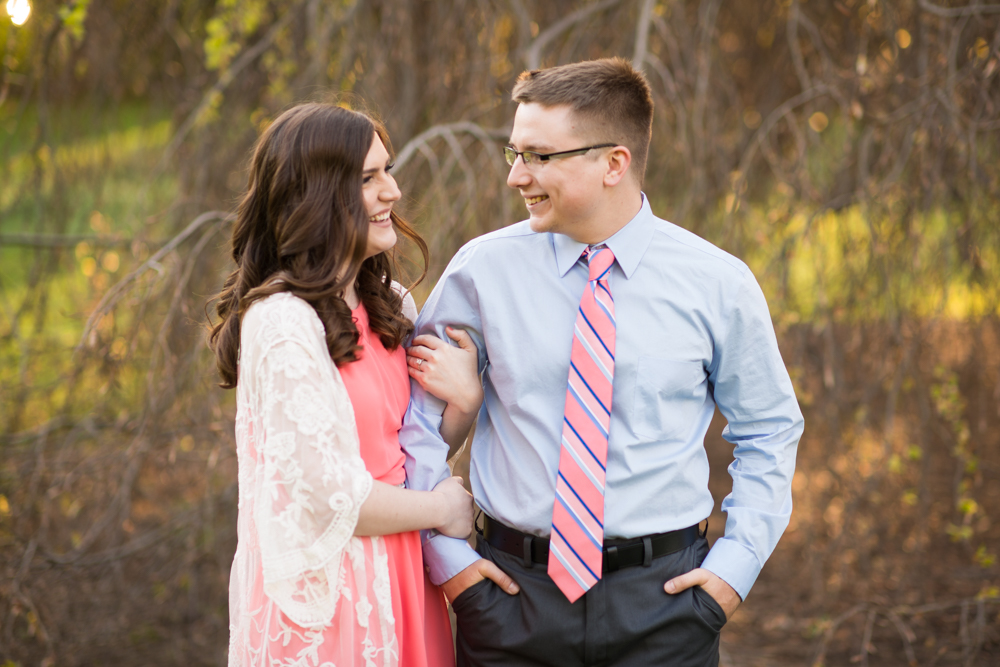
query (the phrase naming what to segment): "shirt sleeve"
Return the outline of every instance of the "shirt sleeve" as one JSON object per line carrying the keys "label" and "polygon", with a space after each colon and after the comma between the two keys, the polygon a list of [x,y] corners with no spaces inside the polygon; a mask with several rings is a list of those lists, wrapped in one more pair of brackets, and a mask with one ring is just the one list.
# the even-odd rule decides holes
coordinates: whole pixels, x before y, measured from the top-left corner
{"label": "shirt sleeve", "polygon": [[729,583],[742,598],[746,596],[788,524],[792,508],[791,484],[798,442],[803,431],[803,420],[790,379],[780,354],[765,298],[751,272],[747,269],[740,288],[730,308],[722,336],[715,341],[714,358],[708,373],[717,405],[729,423],[721,435],[734,446],[735,461],[728,468],[734,483],[732,493],[723,500],[721,508],[727,515],[725,535],[714,544],[702,566]]}
{"label": "shirt sleeve", "polygon": [[[429,490],[452,474],[446,462],[450,446],[441,438],[440,428],[446,403],[423,390],[416,382],[411,380],[411,398],[399,436],[404,453],[408,489]],[[454,258],[428,298],[416,321],[415,335],[431,333],[447,341],[445,326],[464,329],[469,333],[479,350],[479,371],[483,369],[486,362],[485,350],[477,299],[473,283],[467,271],[469,254],[463,249]],[[431,581],[437,585],[444,583],[480,558],[465,540],[451,538],[430,530],[422,532],[425,564],[429,567]]]}
{"label": "shirt sleeve", "polygon": [[254,500],[253,518],[259,534],[265,592],[291,620],[305,627],[328,623],[333,617],[339,596],[341,562],[357,525],[359,510],[372,488],[372,479],[361,458],[352,409],[347,392],[327,352],[321,326],[308,304],[285,301],[275,308],[250,309],[243,344],[247,353],[240,364],[250,372],[244,381],[250,381],[263,432],[258,438],[264,470]]}

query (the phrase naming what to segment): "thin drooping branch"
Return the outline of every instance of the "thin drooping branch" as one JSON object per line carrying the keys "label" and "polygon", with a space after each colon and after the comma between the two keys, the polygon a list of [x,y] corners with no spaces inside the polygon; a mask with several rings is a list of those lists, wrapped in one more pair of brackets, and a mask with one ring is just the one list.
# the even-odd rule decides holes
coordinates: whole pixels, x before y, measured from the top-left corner
{"label": "thin drooping branch", "polygon": [[475,123],[464,121],[432,126],[407,142],[398,153],[394,164],[397,170],[401,170],[421,147],[427,144],[430,140],[460,133],[468,133],[475,136],[489,148],[495,148],[495,141],[505,141],[509,136],[509,129],[490,129],[484,128]]}
{"label": "thin drooping branch", "polygon": [[114,247],[129,246],[134,240],[130,238],[117,236],[78,235],[55,235],[11,233],[9,234],[0,234],[0,246],[19,247],[46,248],[71,247],[75,246],[84,241],[94,247]]}
{"label": "thin drooping branch", "polygon": [[918,0],[918,4],[923,10],[940,17],[953,18],[1000,13],[1000,4],[988,5],[971,5],[963,7],[943,7],[934,4],[928,0]]}
{"label": "thin drooping branch", "polygon": [[83,348],[87,343],[94,329],[95,324],[114,307],[117,302],[134,282],[150,270],[160,270],[160,260],[182,243],[203,226],[210,222],[229,222],[234,218],[231,213],[223,211],[209,211],[200,215],[183,230],[140,266],[108,290],[86,321],[77,349]]}
{"label": "thin drooping branch", "polygon": [[755,133],[746,150],[740,159],[738,171],[739,177],[734,185],[735,199],[729,214],[735,211],[740,201],[740,195],[743,191],[750,165],[754,159],[757,151],[762,148],[763,143],[778,122],[794,109],[829,92],[826,84],[820,84],[810,89],[806,90],[787,100],[771,112]]}
{"label": "thin drooping branch", "polygon": [[708,112],[708,93],[712,70],[712,55],[714,28],[721,0],[706,0],[699,8],[698,41],[696,56],[696,67],[695,88],[691,114],[693,134],[693,139],[692,192],[695,197],[703,198],[706,178],[706,159],[708,152],[708,138],[706,134],[706,116]]}
{"label": "thin drooping branch", "polygon": [[641,71],[645,69],[645,64],[648,47],[648,41],[652,14],[655,3],[655,0],[642,0],[639,16],[636,25],[635,47],[632,62],[634,68]]}
{"label": "thin drooping branch", "polygon": [[221,72],[216,82],[204,93],[200,102],[175,132],[170,142],[164,151],[149,180],[151,182],[161,175],[189,134],[209,108],[217,102],[218,97],[236,78],[244,70],[273,45],[278,36],[296,16],[299,9],[305,4],[306,0],[297,0],[292,6],[283,9],[281,17],[258,42],[244,51],[240,55],[231,65]]}
{"label": "thin drooping branch", "polygon": [[600,1],[573,11],[540,33],[535,39],[527,51],[525,57],[526,69],[533,70],[540,68],[542,51],[554,40],[576,24],[585,20],[593,14],[618,4],[621,0],[600,0]]}
{"label": "thin drooping branch", "polygon": [[789,9],[787,24],[787,38],[796,74],[798,78],[802,90],[807,90],[814,87],[805,66],[801,47],[799,43],[798,29],[800,12],[799,4],[798,0],[793,0]]}

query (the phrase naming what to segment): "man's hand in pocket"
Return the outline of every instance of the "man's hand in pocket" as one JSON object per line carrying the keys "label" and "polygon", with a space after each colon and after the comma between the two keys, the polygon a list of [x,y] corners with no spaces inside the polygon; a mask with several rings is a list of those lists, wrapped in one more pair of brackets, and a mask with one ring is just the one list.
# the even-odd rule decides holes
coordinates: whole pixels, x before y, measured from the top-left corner
{"label": "man's hand in pocket", "polygon": [[479,559],[453,577],[442,584],[441,588],[449,602],[453,602],[460,594],[473,585],[484,579],[490,579],[506,592],[511,595],[519,593],[519,588],[513,580],[491,561],[484,559]]}
{"label": "man's hand in pocket", "polygon": [[670,580],[664,585],[664,590],[669,594],[676,594],[696,585],[700,585],[719,605],[729,620],[742,601],[739,595],[727,582],[708,570],[701,568],[697,568],[691,571]]}

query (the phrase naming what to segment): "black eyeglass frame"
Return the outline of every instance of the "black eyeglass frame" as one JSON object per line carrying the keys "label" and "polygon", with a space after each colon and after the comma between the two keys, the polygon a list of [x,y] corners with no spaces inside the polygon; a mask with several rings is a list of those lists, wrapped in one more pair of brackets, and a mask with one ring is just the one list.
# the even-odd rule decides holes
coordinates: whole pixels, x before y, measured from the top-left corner
{"label": "black eyeglass frame", "polygon": [[[561,159],[584,154],[589,151],[595,149],[613,147],[619,145],[612,143],[605,143],[567,151],[563,151],[546,154],[530,151],[518,151],[509,145],[503,147],[504,156],[509,166],[513,166],[519,155],[526,166],[530,166],[534,164],[543,164],[553,159]],[[531,156],[530,159],[525,156]]]}

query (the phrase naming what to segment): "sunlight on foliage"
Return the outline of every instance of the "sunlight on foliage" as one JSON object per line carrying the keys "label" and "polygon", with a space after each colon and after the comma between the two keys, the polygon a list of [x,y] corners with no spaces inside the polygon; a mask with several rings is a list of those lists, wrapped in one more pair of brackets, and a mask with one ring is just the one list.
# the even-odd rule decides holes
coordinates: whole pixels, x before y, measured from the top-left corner
{"label": "sunlight on foliage", "polygon": [[28,0],[7,0],[6,6],[6,10],[13,24],[19,26],[24,25],[27,21],[31,13],[31,6]]}

